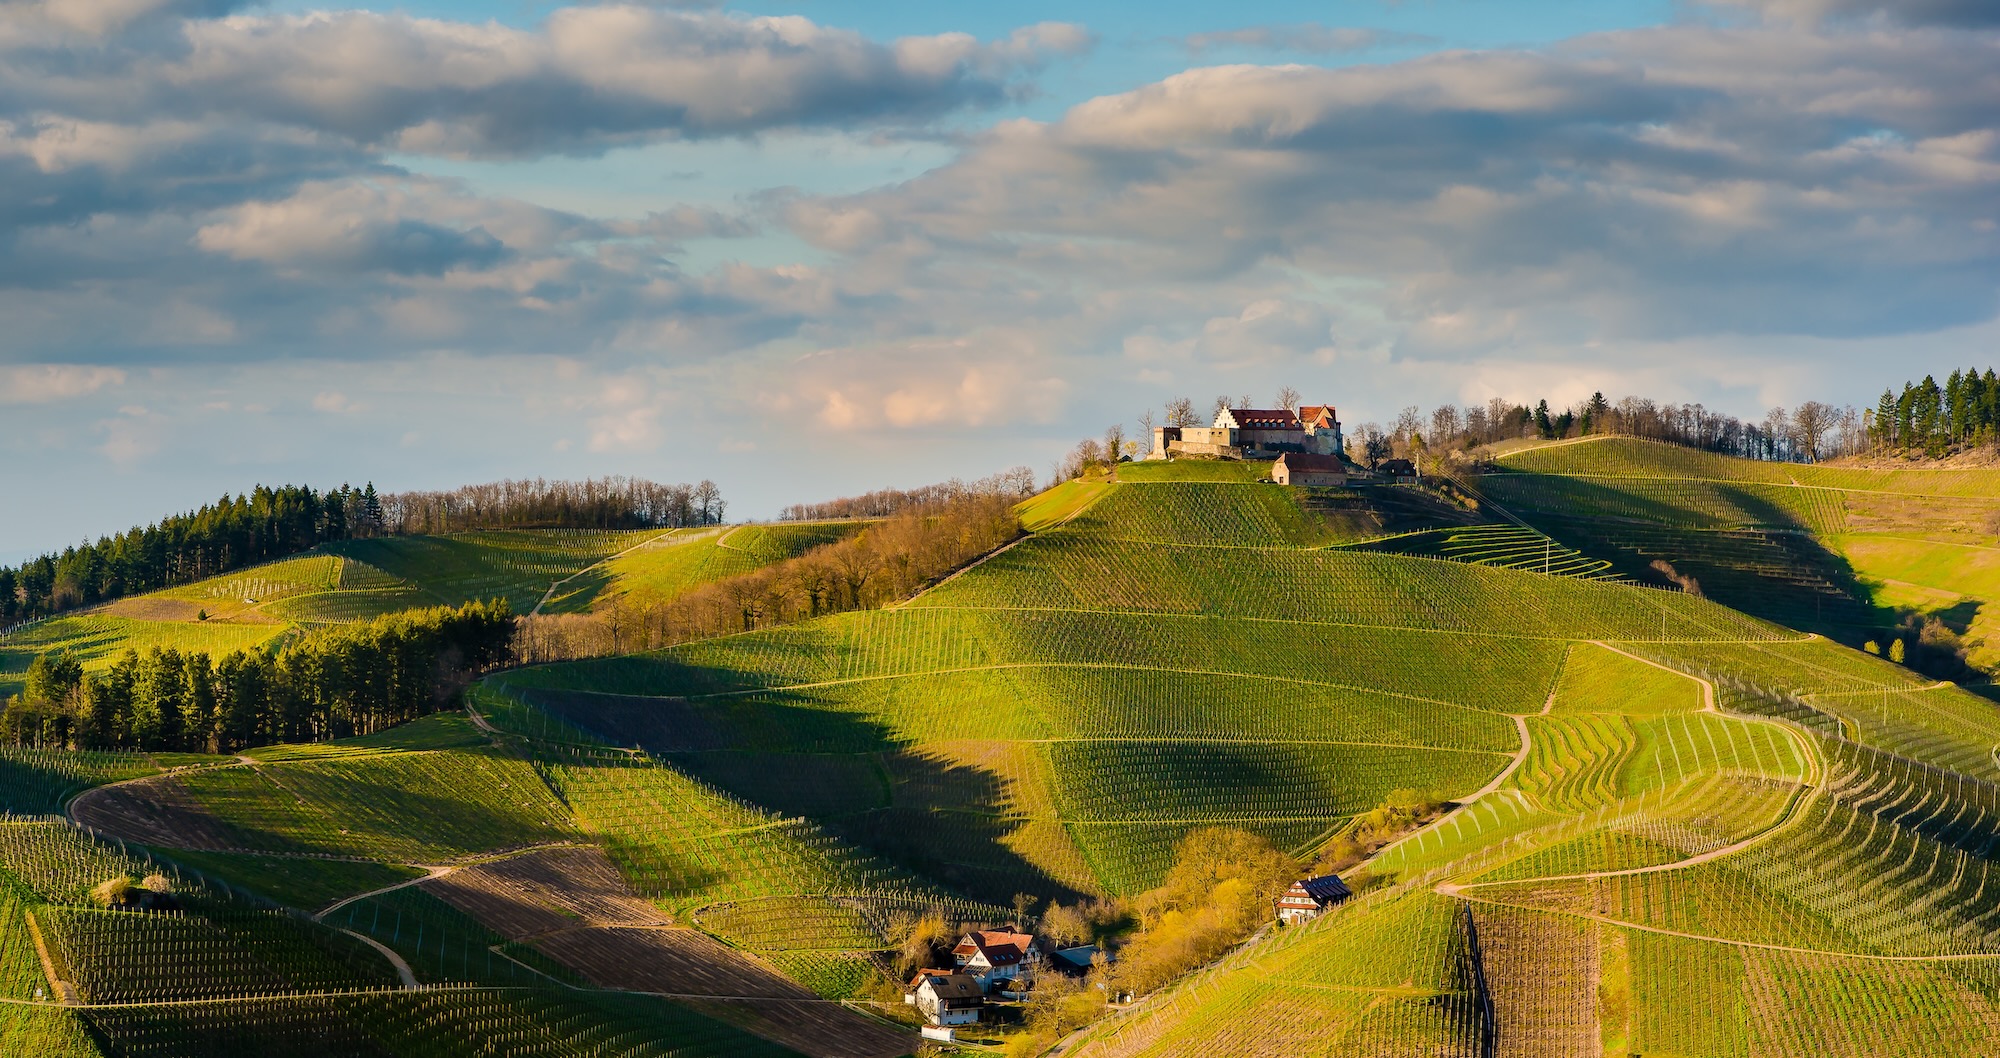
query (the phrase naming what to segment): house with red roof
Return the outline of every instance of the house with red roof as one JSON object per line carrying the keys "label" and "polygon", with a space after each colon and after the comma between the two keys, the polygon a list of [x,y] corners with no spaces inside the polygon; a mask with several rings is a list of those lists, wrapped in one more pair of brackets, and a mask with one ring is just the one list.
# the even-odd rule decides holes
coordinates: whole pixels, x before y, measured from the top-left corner
{"label": "house with red roof", "polygon": [[1010,926],[1000,929],[976,931],[966,933],[952,951],[954,963],[959,972],[976,979],[983,988],[991,992],[996,984],[1030,976],[1041,963],[1042,953],[1034,937]]}
{"label": "house with red roof", "polygon": [[1306,405],[1295,412],[1289,409],[1225,408],[1218,412],[1212,426],[1164,426],[1155,428],[1152,458],[1187,456],[1229,459],[1273,459],[1282,453],[1291,452],[1339,457],[1344,452],[1344,439],[1333,405]]}

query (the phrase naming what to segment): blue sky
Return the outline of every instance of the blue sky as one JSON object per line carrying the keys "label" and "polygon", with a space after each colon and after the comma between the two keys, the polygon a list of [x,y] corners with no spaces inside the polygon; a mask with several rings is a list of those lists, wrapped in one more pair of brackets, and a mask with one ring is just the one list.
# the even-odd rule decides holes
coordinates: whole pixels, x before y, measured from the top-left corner
{"label": "blue sky", "polygon": [[1077,440],[1179,395],[1266,394],[1290,384],[1354,422],[1390,420],[1403,405],[1636,393],[1752,416],[1809,398],[1859,404],[1906,378],[1991,361],[2000,255],[2000,10],[1984,0],[1815,0],[981,5],[815,2],[736,6],[437,2],[368,9],[210,0],[0,0],[0,496],[0,561],[11,561],[269,481],[427,489],[503,477],[629,474],[667,481],[715,479],[746,518],[798,500],[1049,463]]}

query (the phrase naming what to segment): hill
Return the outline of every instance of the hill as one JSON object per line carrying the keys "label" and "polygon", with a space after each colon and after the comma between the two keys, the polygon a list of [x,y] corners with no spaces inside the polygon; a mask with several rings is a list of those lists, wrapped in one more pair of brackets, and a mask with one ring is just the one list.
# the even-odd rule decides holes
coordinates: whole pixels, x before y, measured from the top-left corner
{"label": "hill", "polygon": [[0,636],[0,700],[21,690],[26,668],[37,654],[65,650],[83,661],[88,671],[100,671],[128,649],[143,653],[157,647],[220,656],[234,650],[269,646],[303,630],[359,621],[416,608],[505,598],[517,614],[585,612],[602,606],[658,603],[697,586],[767,565],[847,535],[866,523],[842,522],[661,530],[484,530],[436,536],[392,536],[327,542],[305,554],[27,624]]}
{"label": "hill", "polygon": [[[1361,896],[1308,925],[1271,932],[1196,977],[1088,1027],[1065,1054],[1948,1053],[1980,1042],[2000,997],[2000,879],[1988,879],[2000,794],[1990,703],[1875,656],[1622,573],[1619,559],[1478,521],[1452,501],[1402,485],[1321,492],[1258,483],[1244,465],[1180,464],[1066,485],[1023,506],[1038,531],[900,603],[629,655],[503,671],[474,689],[470,717],[437,716],[365,739],[256,750],[239,759],[13,751],[0,765],[0,792],[44,813],[86,785],[69,814],[242,901],[277,901],[394,953],[416,981],[472,997],[579,1003],[577,1025],[623,1026],[604,989],[674,994],[648,1013],[704,1047],[738,1026],[764,1044],[814,1055],[900,1053],[912,1038],[830,1000],[904,1017],[885,977],[917,923],[1003,923],[1040,904],[1137,898],[1168,881],[1184,838],[1218,827],[1247,831],[1306,862],[1355,839],[1408,790],[1438,807],[1437,818],[1342,867]],[[631,597],[768,544],[740,531],[647,541],[580,568],[587,598]],[[188,1030],[198,1004],[131,1014],[75,1009],[138,1040]],[[304,1005],[254,1031],[324,1022],[367,1033],[376,1014]],[[771,556],[840,527],[799,528]],[[552,608],[570,604],[559,582],[541,589]]]}
{"label": "hill", "polygon": [[1921,635],[1926,616],[1961,637],[1974,667],[1991,672],[2000,655],[1984,644],[1993,629],[1980,612],[1985,602],[2000,597],[1992,516],[2000,506],[2000,469],[1883,469],[1759,462],[1631,438],[1603,437],[1516,450],[1502,455],[1477,484],[1485,495],[1569,547],[1604,558],[1620,576],[1666,583],[1653,564],[1662,560],[1720,602],[1790,626],[1824,632],[1857,646],[1872,640],[1886,652],[1891,638],[1904,638],[1913,652],[1940,639]]}

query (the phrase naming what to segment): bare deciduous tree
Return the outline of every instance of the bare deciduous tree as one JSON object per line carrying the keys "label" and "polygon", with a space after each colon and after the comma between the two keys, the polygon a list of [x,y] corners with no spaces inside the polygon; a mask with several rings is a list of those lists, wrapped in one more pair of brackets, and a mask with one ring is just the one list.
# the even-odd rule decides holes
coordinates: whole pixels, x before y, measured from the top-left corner
{"label": "bare deciduous tree", "polygon": [[1166,406],[1166,425],[1170,427],[1184,427],[1200,425],[1200,421],[1196,414],[1194,402],[1189,397],[1178,397],[1169,401]]}
{"label": "bare deciduous tree", "polygon": [[1276,396],[1276,406],[1296,414],[1301,404],[1301,395],[1294,387],[1287,385],[1279,389]]}
{"label": "bare deciduous tree", "polygon": [[1800,405],[1792,415],[1793,433],[1800,451],[1808,462],[1818,462],[1820,451],[1828,433],[1837,424],[1839,413],[1833,406],[1814,400],[1808,400]]}

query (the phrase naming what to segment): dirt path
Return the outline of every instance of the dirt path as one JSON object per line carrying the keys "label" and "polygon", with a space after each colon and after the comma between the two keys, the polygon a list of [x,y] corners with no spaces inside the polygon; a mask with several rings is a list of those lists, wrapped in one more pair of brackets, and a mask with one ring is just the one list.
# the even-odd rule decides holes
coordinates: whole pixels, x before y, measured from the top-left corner
{"label": "dirt path", "polygon": [[459,869],[457,865],[446,866],[423,866],[425,875],[343,898],[327,906],[311,916],[316,921],[322,921],[328,916],[352,903],[386,893],[417,885],[430,880],[443,877]]}
{"label": "dirt path", "polygon": [[340,929],[341,932],[367,945],[382,954],[394,967],[405,990],[420,990],[424,987],[418,982],[410,966],[397,952],[374,939],[352,930]]}

